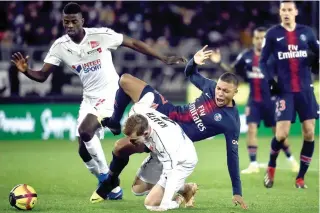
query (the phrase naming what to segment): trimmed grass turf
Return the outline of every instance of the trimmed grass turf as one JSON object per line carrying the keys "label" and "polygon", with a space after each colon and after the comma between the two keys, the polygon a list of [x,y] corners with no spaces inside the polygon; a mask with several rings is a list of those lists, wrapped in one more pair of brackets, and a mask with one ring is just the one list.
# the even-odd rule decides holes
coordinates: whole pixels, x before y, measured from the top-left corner
{"label": "trimmed grass turf", "polygon": [[[146,154],[138,154],[131,157],[129,164],[121,176],[121,185],[124,190],[124,201],[108,201],[98,204],[90,204],[89,199],[97,184],[97,180],[88,172],[77,153],[77,143],[57,140],[41,141],[0,141],[0,212],[18,212],[9,205],[8,198],[9,191],[17,184],[26,183],[34,187],[38,194],[38,202],[33,212],[89,213],[94,212],[100,213],[127,212],[147,212],[144,208],[143,203],[144,197],[135,197],[131,192],[131,185],[136,172]],[[306,182],[309,188],[305,190],[294,188],[295,175],[290,171],[283,153],[279,155],[274,188],[267,189],[263,187],[264,168],[259,174],[249,175],[241,175],[244,197],[249,207],[248,212],[289,213],[299,212],[314,213],[319,211],[319,146],[316,142],[314,157],[306,177]],[[244,212],[240,207],[234,207],[231,201],[232,195],[231,184],[226,164],[226,151],[224,138],[219,136],[210,140],[196,143],[199,161],[195,171],[187,181],[196,182],[200,185],[196,200],[196,208],[175,210],[174,212],[215,212],[219,213]],[[259,138],[258,162],[267,162],[270,148],[270,137]],[[242,136],[239,147],[240,165],[242,170],[248,166],[249,161],[244,138]],[[291,137],[290,142],[295,158],[298,159],[302,142],[301,138]],[[114,140],[103,140],[103,147],[109,162],[111,157],[111,150],[113,146]]]}

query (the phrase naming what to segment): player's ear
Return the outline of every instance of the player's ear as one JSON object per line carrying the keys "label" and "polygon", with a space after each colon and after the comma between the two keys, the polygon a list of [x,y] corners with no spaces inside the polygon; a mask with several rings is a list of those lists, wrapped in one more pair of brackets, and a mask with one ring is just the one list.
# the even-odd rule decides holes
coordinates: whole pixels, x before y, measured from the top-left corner
{"label": "player's ear", "polygon": [[82,23],[82,27],[84,24],[84,18],[82,18],[81,21]]}

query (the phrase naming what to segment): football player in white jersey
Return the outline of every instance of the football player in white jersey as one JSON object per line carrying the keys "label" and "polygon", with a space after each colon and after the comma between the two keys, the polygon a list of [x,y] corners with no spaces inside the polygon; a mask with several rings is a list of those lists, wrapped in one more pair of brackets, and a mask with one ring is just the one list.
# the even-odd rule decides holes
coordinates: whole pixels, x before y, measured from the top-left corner
{"label": "football player in white jersey", "polygon": [[[150,92],[146,94],[143,98],[132,107],[125,125],[123,131],[133,145],[138,146],[146,146],[153,154],[144,161],[138,173],[138,175],[142,181],[153,185],[144,202],[145,207],[150,210],[158,211],[178,208],[181,203],[181,199],[172,201],[176,191],[183,195],[187,206],[193,206],[193,198],[197,188],[196,184],[185,184],[186,178],[193,172],[198,160],[195,148],[192,142],[177,123],[171,120],[166,116],[151,108],[154,98],[154,94]],[[91,202],[95,203],[104,200],[95,191],[91,198]]]}
{"label": "football player in white jersey", "polygon": [[[79,153],[86,166],[101,182],[107,177],[107,173],[109,169],[100,142],[103,136],[103,130],[100,123],[100,118],[105,117],[110,117],[114,109],[115,94],[118,88],[118,83],[119,77],[113,65],[110,49],[114,50],[121,46],[128,47],[144,54],[152,56],[162,61],[167,64],[185,63],[185,59],[174,56],[169,57],[161,55],[145,43],[116,32],[108,28],[83,28],[84,22],[80,6],[75,3],[68,3],[63,10],[63,24],[66,34],[59,38],[54,42],[45,58],[43,67],[38,71],[34,71],[28,67],[28,56],[24,56],[19,52],[12,55],[12,63],[14,63],[20,72],[24,73],[29,78],[38,82],[44,82],[57,66],[63,63],[79,76],[83,85],[83,100],[80,106],[78,122]],[[121,198],[123,192],[119,192],[116,197]]]}

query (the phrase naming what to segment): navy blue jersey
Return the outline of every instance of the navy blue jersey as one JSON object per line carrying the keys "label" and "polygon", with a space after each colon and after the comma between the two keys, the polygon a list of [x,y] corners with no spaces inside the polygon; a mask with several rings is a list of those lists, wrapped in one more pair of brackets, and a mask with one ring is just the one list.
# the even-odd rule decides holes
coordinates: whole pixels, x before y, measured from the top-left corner
{"label": "navy blue jersey", "polygon": [[[261,71],[259,67],[259,62],[260,56],[256,55],[253,49],[247,49],[238,55],[236,61],[232,65],[235,69],[236,73],[244,78],[248,82],[250,87],[249,100],[252,100],[256,102],[270,101],[271,96],[267,80],[266,80],[264,75]],[[268,72],[271,73],[273,72],[273,60],[270,58],[267,63],[268,67]]]}
{"label": "navy blue jersey", "polygon": [[311,75],[308,60],[308,50],[310,50],[319,57],[319,45],[317,44],[317,40],[311,28],[303,25],[297,24],[294,31],[290,32],[280,25],[277,25],[268,30],[265,37],[265,41],[260,60],[260,68],[264,74],[268,74],[267,65],[267,61],[271,55],[274,57],[277,70],[278,81],[281,92],[298,92],[311,89]]}
{"label": "navy blue jersey", "polygon": [[173,120],[179,123],[184,131],[192,141],[198,141],[220,134],[224,134],[226,139],[227,151],[227,161],[233,188],[233,193],[241,195],[241,183],[239,173],[238,146],[238,142],[240,131],[240,122],[238,110],[234,101],[232,107],[218,107],[215,102],[215,92],[216,82],[201,76],[198,71],[193,59],[188,62],[185,72],[189,79],[196,87],[202,91],[201,96],[196,99],[195,102],[186,105],[176,106],[169,113],[168,117]]}

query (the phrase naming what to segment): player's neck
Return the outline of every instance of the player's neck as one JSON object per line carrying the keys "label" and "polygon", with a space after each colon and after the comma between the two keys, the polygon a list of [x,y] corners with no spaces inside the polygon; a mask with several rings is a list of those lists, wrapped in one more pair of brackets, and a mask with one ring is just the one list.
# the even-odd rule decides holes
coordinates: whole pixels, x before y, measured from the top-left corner
{"label": "player's neck", "polygon": [[86,33],[84,29],[80,32],[82,33],[80,33],[76,36],[75,37],[71,37],[71,39],[74,43],[78,44],[81,43],[81,42],[85,36]]}
{"label": "player's neck", "polygon": [[282,27],[283,27],[288,31],[290,32],[295,30],[296,26],[296,22],[291,22],[293,23],[286,23],[288,24],[282,23],[281,22]]}
{"label": "player's neck", "polygon": [[258,56],[262,55],[261,54],[261,49],[255,48],[254,49],[254,54]]}

